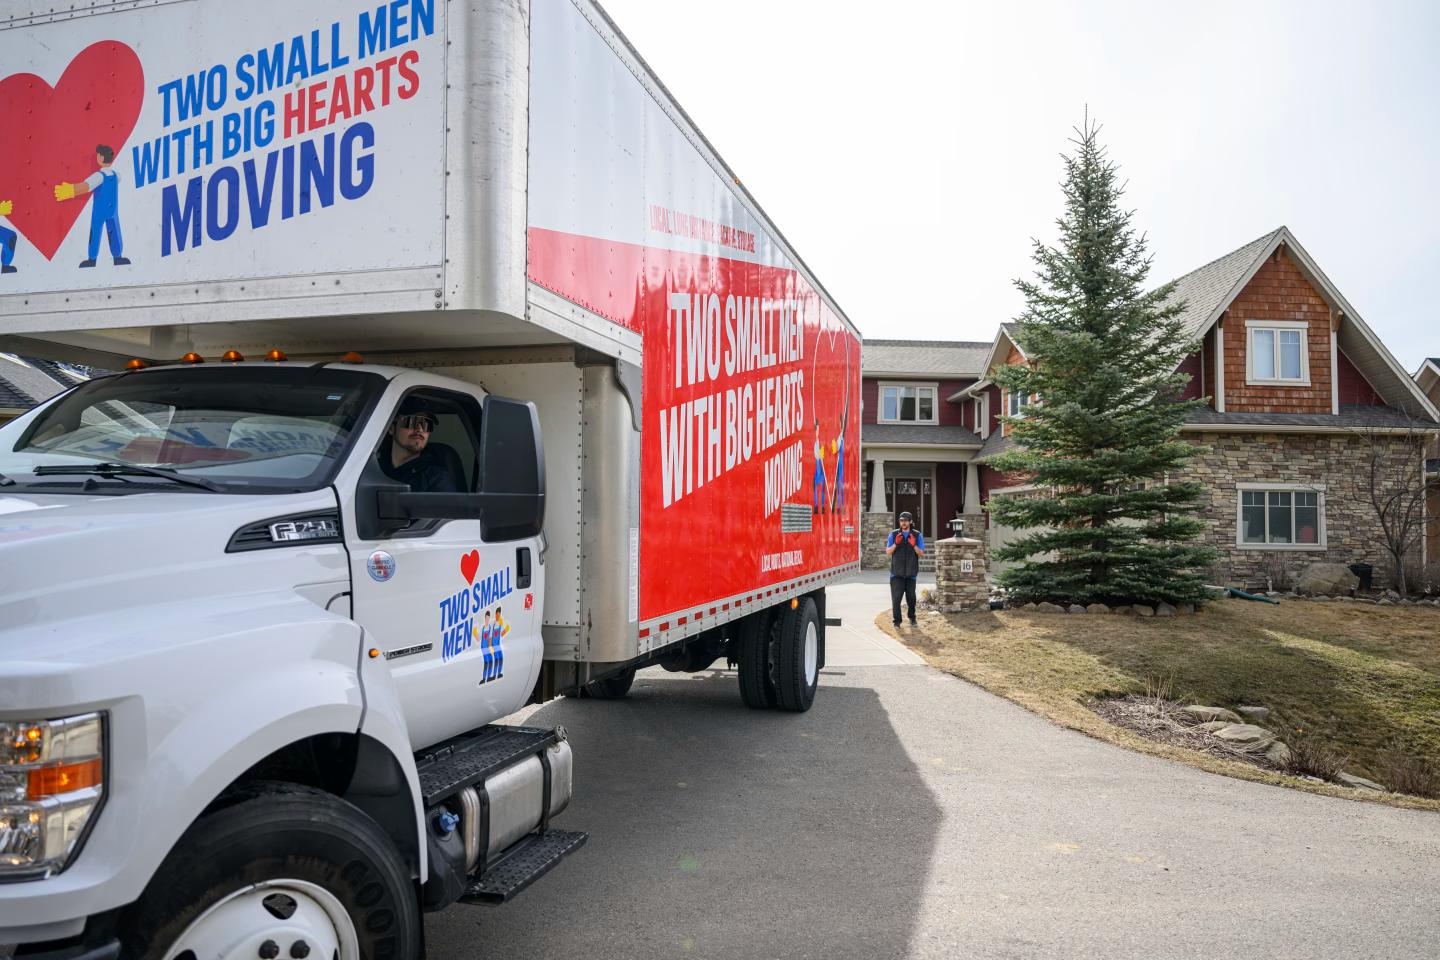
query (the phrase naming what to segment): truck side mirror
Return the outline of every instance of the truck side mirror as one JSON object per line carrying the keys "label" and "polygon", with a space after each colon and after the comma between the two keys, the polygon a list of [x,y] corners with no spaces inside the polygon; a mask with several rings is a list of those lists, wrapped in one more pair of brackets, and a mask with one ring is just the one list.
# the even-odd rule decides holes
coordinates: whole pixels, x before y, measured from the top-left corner
{"label": "truck side mirror", "polygon": [[487,509],[480,515],[482,538],[487,541],[506,541],[538,536],[543,528],[545,507],[545,479],[543,451],[537,408],[531,403],[488,395],[483,406],[480,443],[482,453],[480,491],[483,496],[505,502],[505,509]]}

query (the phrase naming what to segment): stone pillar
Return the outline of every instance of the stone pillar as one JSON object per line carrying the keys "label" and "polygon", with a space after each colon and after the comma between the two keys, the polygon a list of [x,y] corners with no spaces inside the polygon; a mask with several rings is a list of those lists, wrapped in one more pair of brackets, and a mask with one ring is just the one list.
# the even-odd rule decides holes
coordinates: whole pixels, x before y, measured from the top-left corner
{"label": "stone pillar", "polygon": [[986,548],[983,540],[968,537],[940,540],[934,544],[937,583],[933,596],[934,601],[942,612],[953,612],[988,609],[989,599],[989,587],[986,581]]}
{"label": "stone pillar", "polygon": [[[974,460],[965,464],[966,472],[962,514],[977,514],[981,513],[979,478],[980,464]],[[971,529],[967,521],[967,533]]]}
{"label": "stone pillar", "polygon": [[869,511],[875,513],[889,513],[884,490],[885,486],[884,461],[880,459],[875,459],[871,482],[870,494]]}
{"label": "stone pillar", "polygon": [[862,518],[861,569],[875,570],[888,569],[889,559],[885,552],[886,539],[893,528],[893,519],[889,513],[866,512]]}

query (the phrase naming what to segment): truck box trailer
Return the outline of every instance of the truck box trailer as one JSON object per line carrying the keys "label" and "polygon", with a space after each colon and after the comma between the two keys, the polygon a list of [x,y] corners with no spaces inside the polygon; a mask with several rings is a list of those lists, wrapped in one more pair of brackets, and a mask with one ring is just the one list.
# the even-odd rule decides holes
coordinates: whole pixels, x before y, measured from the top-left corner
{"label": "truck box trailer", "polygon": [[571,796],[572,755],[563,730],[498,725],[519,707],[559,695],[624,696],[638,667],[701,671],[722,658],[736,666],[741,697],[753,708],[809,709],[824,661],[824,586],[858,567],[860,339],[853,325],[600,7],[589,0],[109,1],[66,10],[24,0],[0,8],[0,350],[107,370],[0,429],[0,945],[50,957],[419,956],[421,910],[507,900],[584,843],[585,834],[552,826]]}

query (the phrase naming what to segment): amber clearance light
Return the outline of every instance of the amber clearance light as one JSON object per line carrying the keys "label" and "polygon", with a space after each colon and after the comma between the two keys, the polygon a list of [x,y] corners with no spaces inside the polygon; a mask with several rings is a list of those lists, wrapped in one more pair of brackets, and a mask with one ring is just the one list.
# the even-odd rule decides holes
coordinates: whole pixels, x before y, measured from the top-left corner
{"label": "amber clearance light", "polygon": [[222,356],[222,361],[234,363],[243,362],[245,358],[238,350],[231,349],[226,351]]}
{"label": "amber clearance light", "polygon": [[180,363],[191,364],[199,364],[205,362],[203,357],[199,354],[193,351],[185,354],[181,359]]}
{"label": "amber clearance light", "polygon": [[272,348],[266,355],[265,360],[273,362],[283,362],[288,360],[287,356],[283,351],[278,348]]}
{"label": "amber clearance light", "polygon": [[353,351],[348,351],[342,358],[342,362],[355,364],[364,363],[364,358],[360,353]]}
{"label": "amber clearance light", "polygon": [[148,365],[146,362],[138,358],[131,358],[125,365],[125,370],[136,370],[145,369]]}

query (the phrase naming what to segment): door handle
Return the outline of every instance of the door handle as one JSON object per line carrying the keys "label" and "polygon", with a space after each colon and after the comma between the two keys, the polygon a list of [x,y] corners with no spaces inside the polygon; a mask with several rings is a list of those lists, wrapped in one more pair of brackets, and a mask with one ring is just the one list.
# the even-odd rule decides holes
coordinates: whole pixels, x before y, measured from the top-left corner
{"label": "door handle", "polygon": [[531,584],[532,579],[531,560],[531,550],[527,547],[521,547],[516,550],[516,586],[521,589],[528,588]]}

